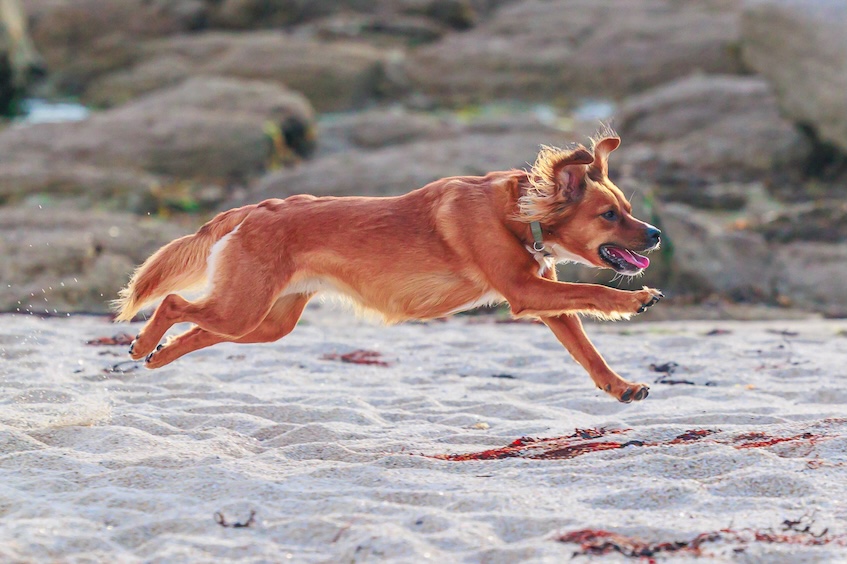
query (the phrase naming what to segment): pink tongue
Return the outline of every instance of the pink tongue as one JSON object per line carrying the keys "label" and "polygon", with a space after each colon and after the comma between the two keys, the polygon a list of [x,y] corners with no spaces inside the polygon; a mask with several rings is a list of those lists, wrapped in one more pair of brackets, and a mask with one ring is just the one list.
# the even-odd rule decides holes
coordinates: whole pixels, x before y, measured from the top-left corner
{"label": "pink tongue", "polygon": [[607,251],[611,254],[639,268],[644,269],[648,267],[650,263],[648,258],[623,248],[615,247],[607,247]]}

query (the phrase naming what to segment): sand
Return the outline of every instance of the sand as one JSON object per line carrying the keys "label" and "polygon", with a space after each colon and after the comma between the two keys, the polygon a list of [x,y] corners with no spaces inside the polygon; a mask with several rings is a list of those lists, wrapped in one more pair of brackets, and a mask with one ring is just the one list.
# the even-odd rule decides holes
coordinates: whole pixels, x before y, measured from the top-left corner
{"label": "sand", "polygon": [[[276,344],[219,345],[152,372],[126,361],[126,346],[88,346],[85,341],[138,330],[139,324],[116,326],[101,317],[38,318],[0,315],[0,560],[7,562],[365,562],[372,561],[559,562],[591,548],[555,539],[585,529],[615,532],[651,543],[691,540],[703,533],[731,529],[698,546],[708,561],[811,562],[847,559],[847,321],[592,323],[587,330],[612,366],[627,377],[653,383],[647,401],[622,405],[595,389],[546,328],[533,323],[502,324],[487,316],[386,327],[358,320],[345,311],[312,306],[294,333]],[[377,351],[389,366],[346,363],[337,357],[358,350]],[[692,561],[694,550],[657,553],[670,561]],[[650,365],[679,364],[663,384]],[[624,554],[580,558],[621,561]],[[510,449],[473,455],[502,447],[528,436]]]}

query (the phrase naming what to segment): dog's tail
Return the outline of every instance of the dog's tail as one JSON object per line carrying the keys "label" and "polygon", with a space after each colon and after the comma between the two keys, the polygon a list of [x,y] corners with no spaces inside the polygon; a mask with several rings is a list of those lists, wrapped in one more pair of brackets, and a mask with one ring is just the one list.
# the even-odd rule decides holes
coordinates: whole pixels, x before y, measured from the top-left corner
{"label": "dog's tail", "polygon": [[129,321],[146,305],[176,291],[188,289],[205,282],[207,271],[207,261],[213,245],[236,228],[257,205],[249,205],[221,213],[204,225],[195,233],[177,239],[162,247],[146,260],[133,274],[127,286],[119,292],[119,299],[113,301],[113,308],[117,311],[115,321]]}

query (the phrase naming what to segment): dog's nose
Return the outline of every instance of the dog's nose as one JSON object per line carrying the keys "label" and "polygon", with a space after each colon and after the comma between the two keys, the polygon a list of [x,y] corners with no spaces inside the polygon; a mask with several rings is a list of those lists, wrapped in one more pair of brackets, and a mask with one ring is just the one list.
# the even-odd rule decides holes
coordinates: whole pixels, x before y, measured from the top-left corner
{"label": "dog's nose", "polygon": [[661,237],[661,231],[655,227],[649,226],[646,232],[646,239],[648,243],[652,246],[658,245],[660,241]]}

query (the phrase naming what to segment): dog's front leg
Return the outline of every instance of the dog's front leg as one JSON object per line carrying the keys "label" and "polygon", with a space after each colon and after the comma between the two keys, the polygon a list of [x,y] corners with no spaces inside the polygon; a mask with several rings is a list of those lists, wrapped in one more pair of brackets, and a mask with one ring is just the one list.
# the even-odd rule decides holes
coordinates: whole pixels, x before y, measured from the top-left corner
{"label": "dog's front leg", "polygon": [[559,316],[541,317],[542,321],[548,326],[577,362],[585,368],[598,388],[605,391],[620,401],[627,403],[640,400],[646,398],[649,392],[649,388],[646,384],[630,382],[622,378],[611,369],[586,335],[580,319],[576,314],[564,314]]}
{"label": "dog's front leg", "polygon": [[609,319],[626,319],[636,314],[643,312],[664,297],[661,291],[645,287],[640,290],[623,290],[595,284],[558,282],[544,278],[528,277],[522,284],[514,284],[501,292],[509,302],[513,315],[539,317],[581,312]]}

